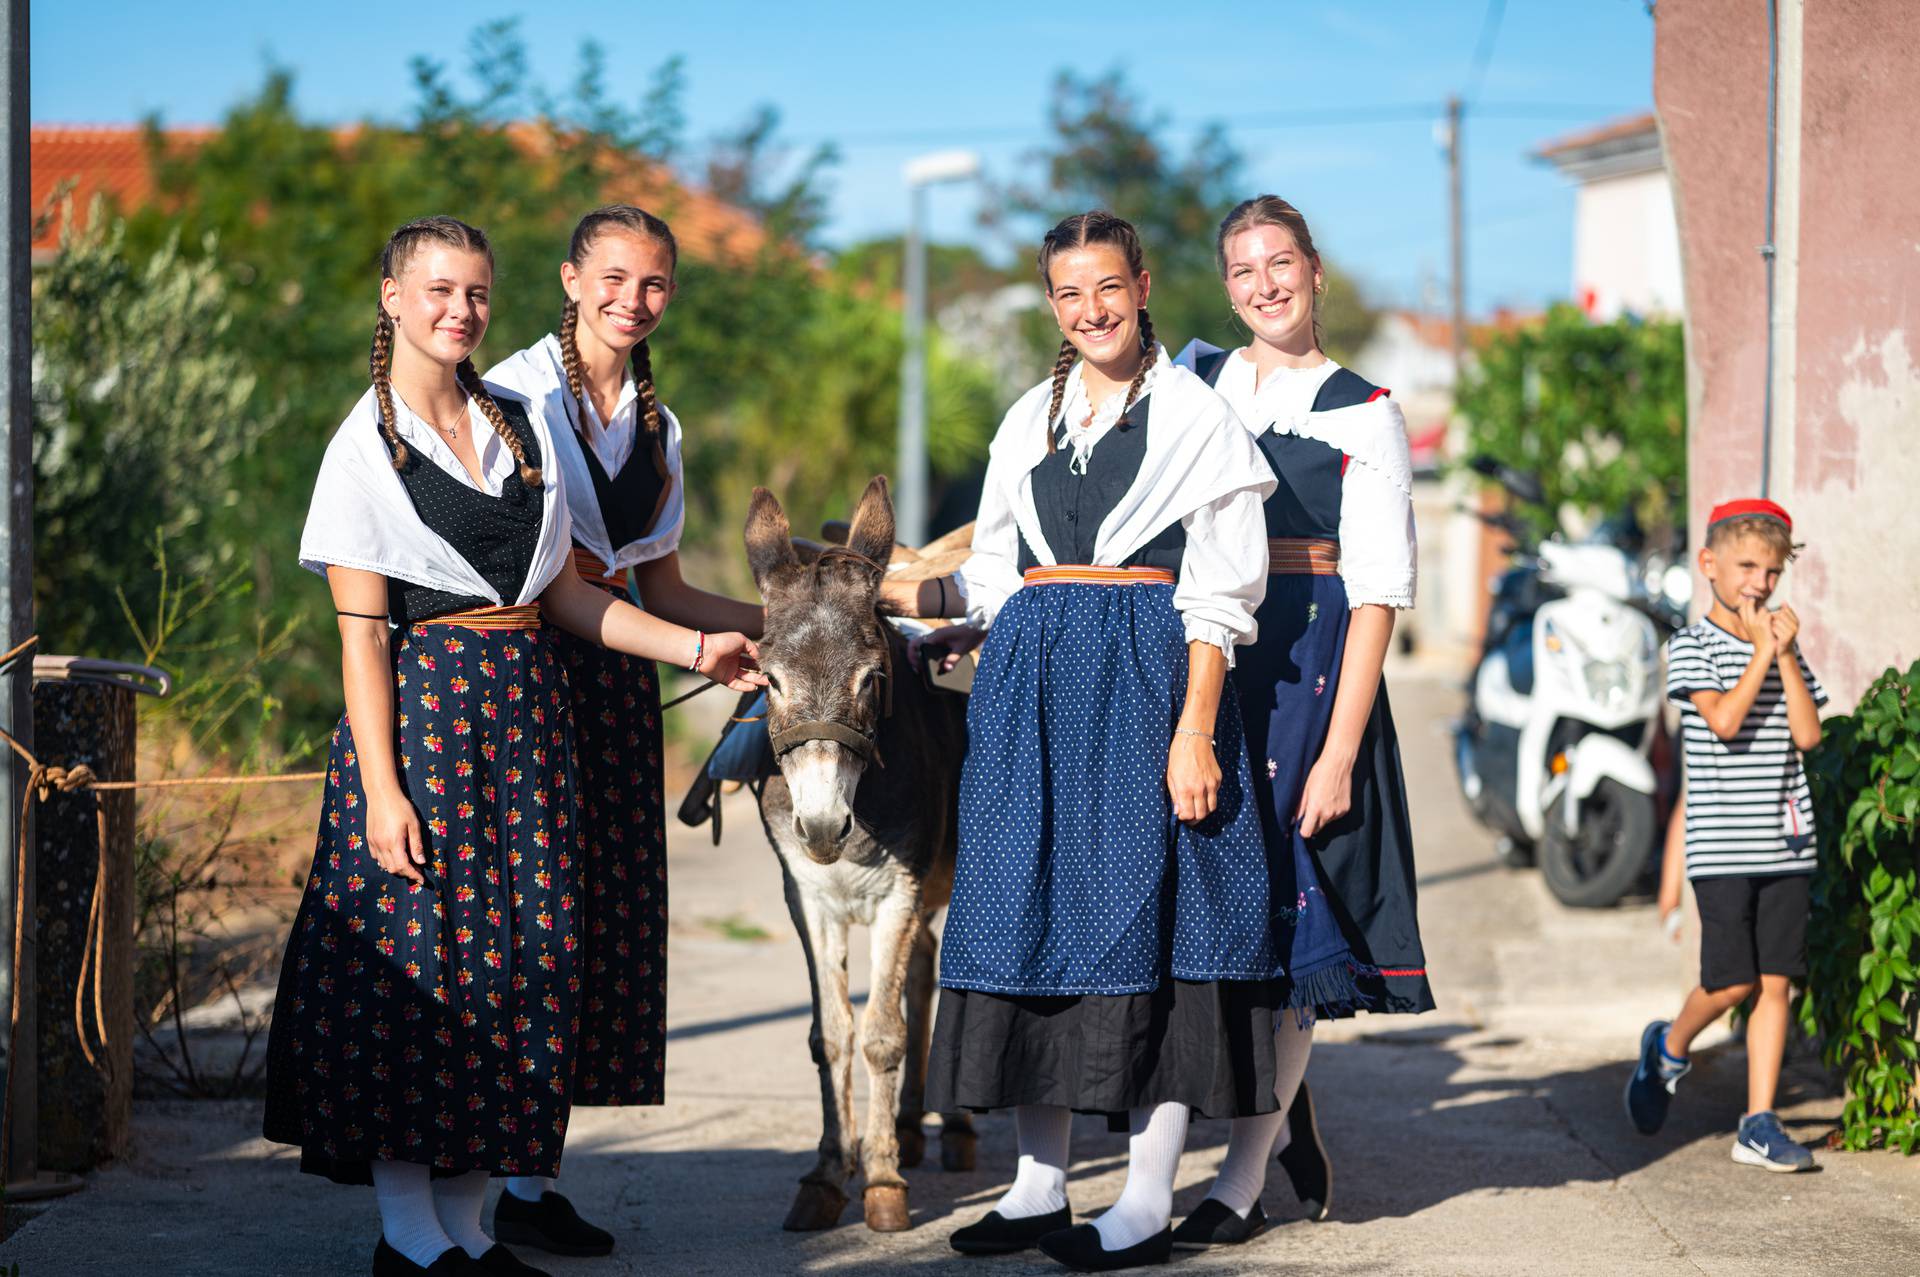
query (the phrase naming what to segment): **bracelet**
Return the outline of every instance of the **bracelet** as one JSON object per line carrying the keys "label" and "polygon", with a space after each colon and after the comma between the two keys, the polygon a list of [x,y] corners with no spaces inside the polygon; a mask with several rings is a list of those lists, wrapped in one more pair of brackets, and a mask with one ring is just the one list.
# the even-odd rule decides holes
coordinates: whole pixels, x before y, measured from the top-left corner
{"label": "bracelet", "polygon": [[1215,739],[1212,734],[1194,729],[1190,729],[1182,727],[1175,727],[1175,734],[1193,736],[1206,740],[1210,744],[1215,744]]}
{"label": "bracelet", "polygon": [[385,621],[391,619],[385,614],[372,614],[336,609],[336,616],[340,616]]}
{"label": "bracelet", "polygon": [[943,576],[935,579],[939,590],[939,610],[937,615],[940,619],[948,618],[947,605],[947,593],[946,578]]}
{"label": "bracelet", "polygon": [[704,631],[696,630],[696,644],[695,651],[692,661],[686,668],[691,672],[698,672],[704,653],[704,647],[706,636]]}

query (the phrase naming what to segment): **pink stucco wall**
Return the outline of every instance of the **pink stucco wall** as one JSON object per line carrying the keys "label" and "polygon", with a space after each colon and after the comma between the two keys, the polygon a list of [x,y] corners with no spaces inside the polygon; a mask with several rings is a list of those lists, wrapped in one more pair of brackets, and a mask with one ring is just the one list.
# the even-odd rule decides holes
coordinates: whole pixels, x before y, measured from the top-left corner
{"label": "pink stucco wall", "polygon": [[[1792,271],[1791,402],[1776,405],[1774,495],[1795,515],[1797,537],[1806,543],[1783,591],[1803,617],[1805,651],[1835,697],[1831,710],[1848,708],[1879,670],[1920,657],[1920,165],[1920,6],[1909,0],[1806,0],[1796,67],[1783,62],[1782,79],[1797,75],[1801,127],[1783,134],[1782,145],[1798,149],[1798,235],[1782,241],[1782,271]],[[1695,532],[1713,502],[1759,491],[1766,339],[1765,266],[1756,249],[1765,235],[1766,6],[1725,0],[1663,0],[1656,11],[1655,98],[1674,187],[1685,277],[1689,368],[1690,496]]]}

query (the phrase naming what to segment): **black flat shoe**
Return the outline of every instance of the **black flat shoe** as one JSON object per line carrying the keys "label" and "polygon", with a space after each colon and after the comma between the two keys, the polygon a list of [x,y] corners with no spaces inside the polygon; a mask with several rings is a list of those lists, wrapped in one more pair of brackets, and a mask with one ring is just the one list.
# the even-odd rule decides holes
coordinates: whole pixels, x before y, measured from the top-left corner
{"label": "black flat shoe", "polygon": [[490,1274],[507,1274],[513,1277],[551,1277],[548,1273],[523,1262],[504,1245],[495,1244],[476,1261],[480,1269]]}
{"label": "black flat shoe", "polygon": [[1039,1241],[1040,1249],[1050,1257],[1070,1268],[1081,1271],[1110,1271],[1166,1263],[1171,1256],[1173,1232],[1169,1227],[1143,1241],[1117,1251],[1108,1251],[1103,1248],[1098,1231],[1091,1223],[1048,1234]]}
{"label": "black flat shoe", "polygon": [[1326,1220],[1330,1213],[1333,1174],[1330,1159],[1321,1138],[1309,1089],[1303,1080],[1288,1112],[1289,1141],[1276,1158],[1288,1175],[1292,1188],[1306,1210],[1306,1218],[1317,1223]]}
{"label": "black flat shoe", "polygon": [[615,1248],[612,1234],[583,1220],[566,1197],[556,1192],[546,1191],[537,1202],[527,1201],[508,1191],[502,1191],[495,1207],[493,1235],[499,1242],[542,1250],[554,1254],[570,1256],[605,1256]]}
{"label": "black flat shoe", "polygon": [[1071,1206],[1064,1207],[1043,1215],[1006,1219],[996,1209],[974,1223],[955,1230],[948,1238],[953,1249],[964,1254],[988,1255],[1013,1253],[1036,1246],[1046,1234],[1072,1228]]}
{"label": "black flat shoe", "polygon": [[1191,1215],[1173,1230],[1171,1244],[1175,1250],[1204,1250],[1216,1245],[1239,1245],[1251,1240],[1267,1229],[1268,1221],[1260,1204],[1256,1201],[1244,1219],[1219,1200],[1207,1197]]}
{"label": "black flat shoe", "polygon": [[393,1248],[381,1237],[377,1243],[371,1266],[372,1277],[420,1277],[425,1274],[434,1277],[469,1277],[473,1274],[485,1272],[457,1245],[441,1253],[432,1264],[424,1267],[413,1262]]}

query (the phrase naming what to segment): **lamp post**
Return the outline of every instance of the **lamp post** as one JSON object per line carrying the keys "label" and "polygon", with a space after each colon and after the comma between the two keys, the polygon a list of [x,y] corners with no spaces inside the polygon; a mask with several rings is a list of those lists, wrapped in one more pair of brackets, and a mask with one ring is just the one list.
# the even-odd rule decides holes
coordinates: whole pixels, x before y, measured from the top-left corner
{"label": "lamp post", "polygon": [[915,157],[902,169],[911,202],[904,252],[905,292],[903,330],[904,342],[897,444],[895,511],[897,540],[912,546],[925,544],[927,528],[926,374],[925,331],[927,298],[924,229],[928,186],[971,179],[979,174],[979,156],[967,151],[947,151]]}

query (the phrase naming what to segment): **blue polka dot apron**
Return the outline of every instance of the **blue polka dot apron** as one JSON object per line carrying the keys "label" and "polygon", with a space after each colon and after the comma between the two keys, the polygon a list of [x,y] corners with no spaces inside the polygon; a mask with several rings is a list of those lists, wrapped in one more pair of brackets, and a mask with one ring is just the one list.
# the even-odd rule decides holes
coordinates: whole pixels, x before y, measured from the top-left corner
{"label": "blue polka dot apron", "polygon": [[1285,973],[1295,892],[1291,870],[1275,875],[1262,832],[1231,678],[1214,728],[1222,781],[1216,814],[1195,829],[1175,819],[1166,785],[1166,759],[1187,690],[1187,641],[1174,597],[1174,573],[1159,568],[1033,568],[1001,612],[982,650],[969,708],[970,745],[962,777],[958,865],[942,950],[941,983],[951,988],[1020,995],[1115,995],[1150,991],[1168,977],[1188,981],[1272,979]]}

